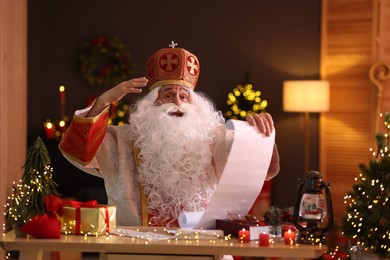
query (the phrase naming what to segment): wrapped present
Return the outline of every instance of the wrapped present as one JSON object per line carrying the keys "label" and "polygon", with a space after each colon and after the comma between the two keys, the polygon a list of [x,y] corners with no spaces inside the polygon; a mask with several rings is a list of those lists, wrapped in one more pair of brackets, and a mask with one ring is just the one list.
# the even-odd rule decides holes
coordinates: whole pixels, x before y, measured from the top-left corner
{"label": "wrapped present", "polygon": [[269,233],[270,227],[271,226],[262,226],[261,224],[257,224],[240,220],[218,219],[216,221],[216,229],[219,229],[224,231],[224,235],[226,236],[230,235],[238,238],[238,234],[240,230],[244,229],[249,230],[250,240],[258,240],[259,238],[259,234],[262,233]]}
{"label": "wrapped present", "polygon": [[71,202],[66,202],[62,208],[61,216],[62,228],[61,227],[62,233],[69,234],[92,235],[103,235],[107,234],[116,227],[116,207],[114,206],[99,204],[95,201],[90,201],[83,203],[75,201],[69,201]]}

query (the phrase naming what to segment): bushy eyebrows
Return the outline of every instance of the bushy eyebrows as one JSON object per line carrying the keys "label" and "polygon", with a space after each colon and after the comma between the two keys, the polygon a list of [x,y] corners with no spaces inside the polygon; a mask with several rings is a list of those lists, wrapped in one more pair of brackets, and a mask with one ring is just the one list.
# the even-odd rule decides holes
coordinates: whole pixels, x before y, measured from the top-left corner
{"label": "bushy eyebrows", "polygon": [[164,92],[166,92],[173,91],[173,87],[166,87],[161,90]]}
{"label": "bushy eyebrows", "polygon": [[[162,90],[164,93],[174,91],[174,88],[176,87],[170,86],[166,87],[165,86]],[[178,92],[184,91],[185,92],[188,94],[191,92],[187,89],[183,87],[179,88],[178,87]]]}

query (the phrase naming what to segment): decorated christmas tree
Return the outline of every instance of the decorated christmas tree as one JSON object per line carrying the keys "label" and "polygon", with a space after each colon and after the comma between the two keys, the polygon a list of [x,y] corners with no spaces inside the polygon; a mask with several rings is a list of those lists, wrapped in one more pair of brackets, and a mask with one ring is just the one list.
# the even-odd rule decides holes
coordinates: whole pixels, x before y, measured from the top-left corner
{"label": "decorated christmas tree", "polygon": [[342,220],[342,230],[345,235],[352,238],[357,241],[358,246],[371,250],[378,255],[384,257],[390,257],[390,115],[388,112],[384,118],[384,124],[387,130],[387,133],[380,133],[376,135],[377,151],[373,153],[373,157],[367,165],[359,163],[360,173],[352,187],[352,191],[348,192],[345,197],[346,208],[346,212]]}
{"label": "decorated christmas tree", "polygon": [[23,167],[24,172],[19,184],[14,184],[12,196],[8,198],[10,201],[6,206],[6,215],[10,225],[13,228],[21,227],[32,218],[38,215],[42,215],[46,212],[44,198],[46,195],[53,194],[58,195],[57,185],[52,178],[53,169],[51,166],[51,161],[46,147],[40,137],[38,137],[33,145],[28,149],[25,163]]}

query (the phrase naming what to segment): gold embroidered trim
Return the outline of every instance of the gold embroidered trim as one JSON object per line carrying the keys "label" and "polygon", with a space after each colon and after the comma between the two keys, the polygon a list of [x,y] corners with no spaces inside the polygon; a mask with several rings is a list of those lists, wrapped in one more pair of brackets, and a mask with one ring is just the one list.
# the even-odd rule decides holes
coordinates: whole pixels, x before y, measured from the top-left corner
{"label": "gold embroidered trim", "polygon": [[187,81],[181,80],[160,80],[162,81],[158,81],[151,85],[149,89],[151,90],[157,87],[165,85],[173,84],[177,84],[182,85],[191,89],[194,90],[195,86]]}
{"label": "gold embroidered trim", "polygon": [[[138,183],[139,185],[140,194],[141,198],[141,214],[142,226],[148,226],[148,222],[147,203],[147,199],[142,186],[141,183]],[[133,153],[135,163],[137,170],[140,164],[139,154],[140,152],[139,148],[138,148],[133,145]]]}
{"label": "gold embroidered trim", "polygon": [[58,147],[62,154],[63,154],[67,157],[71,159],[71,160],[76,162],[81,165],[84,166],[88,165],[91,161],[83,161],[73,156],[66,152],[59,146]]}
{"label": "gold embroidered trim", "polygon": [[79,123],[90,123],[92,124],[97,122],[104,114],[109,113],[109,110],[110,106],[107,106],[100,114],[94,117],[81,117],[75,114],[72,119]]}

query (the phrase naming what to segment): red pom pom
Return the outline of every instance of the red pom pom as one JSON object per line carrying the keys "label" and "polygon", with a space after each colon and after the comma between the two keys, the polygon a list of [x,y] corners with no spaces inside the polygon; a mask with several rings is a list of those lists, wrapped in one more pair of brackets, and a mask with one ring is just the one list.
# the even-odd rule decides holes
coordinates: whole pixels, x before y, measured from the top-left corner
{"label": "red pom pom", "polygon": [[61,234],[61,224],[59,220],[55,214],[46,214],[38,216],[37,216],[25,224],[20,228],[20,231],[33,236],[37,238],[56,238],[56,239],[60,238]]}

